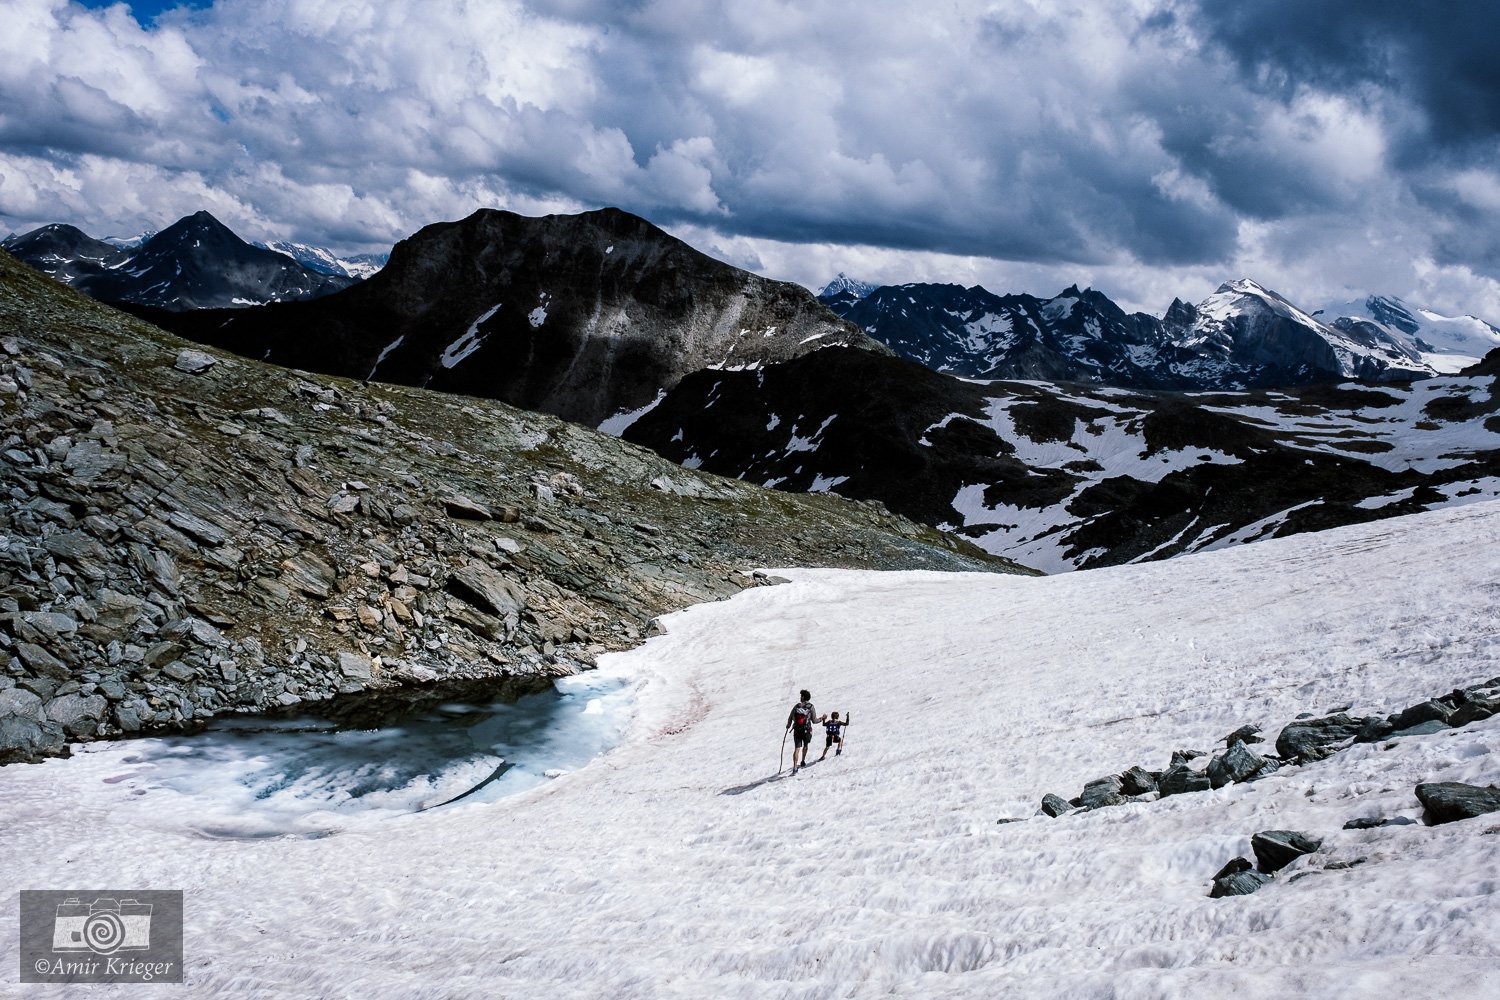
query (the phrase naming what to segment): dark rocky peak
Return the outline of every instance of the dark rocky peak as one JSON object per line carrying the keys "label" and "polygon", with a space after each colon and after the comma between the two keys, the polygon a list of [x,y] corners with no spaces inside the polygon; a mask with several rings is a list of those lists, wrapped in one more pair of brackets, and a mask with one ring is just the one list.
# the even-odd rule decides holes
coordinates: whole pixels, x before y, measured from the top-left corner
{"label": "dark rocky peak", "polygon": [[705,368],[755,367],[838,343],[883,351],[880,345],[834,315],[804,287],[763,278],[707,256],[639,217],[617,209],[534,218],[485,208],[460,221],[429,225],[394,247],[387,265],[370,279],[338,295],[302,306],[160,321],[185,334],[244,354],[311,371],[429,387],[501,400],[594,426],[648,404],[687,373]]}
{"label": "dark rocky peak", "polygon": [[207,211],[199,211],[172,224],[142,244],[139,252],[160,255],[182,252],[199,251],[240,253],[260,250],[242,239]]}
{"label": "dark rocky peak", "polygon": [[1163,323],[1166,327],[1175,332],[1185,330],[1193,325],[1199,316],[1196,306],[1175,297],[1163,316]]}
{"label": "dark rocky peak", "polygon": [[55,257],[69,260],[80,257],[102,259],[117,253],[116,247],[91,237],[72,225],[58,223],[48,225],[18,236],[12,236],[3,246],[18,258],[30,260]]}

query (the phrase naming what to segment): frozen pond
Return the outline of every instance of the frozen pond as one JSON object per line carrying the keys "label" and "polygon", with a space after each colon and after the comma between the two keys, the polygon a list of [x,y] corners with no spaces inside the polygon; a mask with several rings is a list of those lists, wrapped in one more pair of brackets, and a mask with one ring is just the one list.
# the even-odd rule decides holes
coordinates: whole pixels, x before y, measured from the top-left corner
{"label": "frozen pond", "polygon": [[357,823],[454,804],[490,801],[528,789],[583,765],[618,743],[634,703],[633,687],[624,679],[595,672],[555,680],[553,688],[509,702],[447,703],[380,729],[348,727],[311,716],[285,719],[225,718],[197,734],[85,745],[72,759],[42,765],[58,769],[59,786],[98,781],[117,789],[122,813],[137,814],[151,826],[171,826],[207,838],[256,839],[283,836],[323,836]]}

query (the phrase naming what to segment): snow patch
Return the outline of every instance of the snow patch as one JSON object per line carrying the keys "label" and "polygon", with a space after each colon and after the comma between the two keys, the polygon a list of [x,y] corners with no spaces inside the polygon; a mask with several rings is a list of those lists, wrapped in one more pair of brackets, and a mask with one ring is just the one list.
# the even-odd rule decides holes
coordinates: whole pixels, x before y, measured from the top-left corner
{"label": "snow patch", "polygon": [[501,304],[496,304],[474,321],[462,336],[450,344],[444,351],[439,361],[444,368],[451,369],[482,347],[483,339],[479,332],[479,327],[488,320],[501,308]]}
{"label": "snow patch", "polygon": [[634,410],[620,412],[606,419],[598,425],[597,430],[603,433],[618,437],[622,436],[627,429],[661,403],[667,394],[666,389],[659,389],[655,398],[650,402]]}
{"label": "snow patch", "polygon": [[401,345],[404,339],[404,334],[385,347],[379,354],[367,377],[366,375],[366,380],[373,380],[379,367],[390,354]]}

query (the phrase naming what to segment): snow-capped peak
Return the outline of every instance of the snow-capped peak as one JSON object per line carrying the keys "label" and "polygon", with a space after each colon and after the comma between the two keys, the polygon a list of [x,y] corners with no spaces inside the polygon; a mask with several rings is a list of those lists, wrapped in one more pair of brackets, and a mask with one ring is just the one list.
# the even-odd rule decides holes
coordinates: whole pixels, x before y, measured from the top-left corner
{"label": "snow-capped peak", "polygon": [[158,230],[148,229],[132,237],[108,236],[101,241],[121,249],[135,249],[142,246],[157,234]]}
{"label": "snow-capped peak", "polygon": [[863,299],[879,286],[852,278],[843,272],[839,272],[835,279],[826,284],[818,293],[819,299],[825,299],[837,296],[849,296],[855,299]]}
{"label": "snow-capped peak", "polygon": [[258,243],[254,245],[291,257],[305,267],[323,274],[336,275],[362,279],[367,278],[381,270],[387,259],[383,256],[366,254],[343,257],[326,248],[289,241],[279,241],[271,243]]}
{"label": "snow-capped peak", "polygon": [[1326,330],[1325,325],[1293,304],[1278,293],[1249,278],[1241,278],[1223,282],[1215,293],[1198,306],[1200,322],[1207,320],[1223,321],[1237,315],[1264,310],[1268,310],[1275,315],[1298,323],[1316,331]]}
{"label": "snow-capped peak", "polygon": [[1370,295],[1362,299],[1330,306],[1322,311],[1326,317],[1339,317],[1332,322],[1341,329],[1362,325],[1374,326],[1386,335],[1406,345],[1421,356],[1423,362],[1437,372],[1447,374],[1455,373],[1475,363],[1490,351],[1500,346],[1500,329],[1471,315],[1449,316],[1411,304],[1396,295]]}

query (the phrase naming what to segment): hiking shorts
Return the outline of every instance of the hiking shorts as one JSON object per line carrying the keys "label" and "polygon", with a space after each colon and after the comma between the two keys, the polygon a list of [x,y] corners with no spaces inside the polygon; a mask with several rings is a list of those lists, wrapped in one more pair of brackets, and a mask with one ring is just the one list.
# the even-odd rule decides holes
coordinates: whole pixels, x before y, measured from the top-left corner
{"label": "hiking shorts", "polygon": [[811,726],[792,726],[794,744],[794,748],[810,745],[812,736]]}
{"label": "hiking shorts", "polygon": [[842,739],[841,735],[829,733],[826,738],[825,749],[841,743]]}

